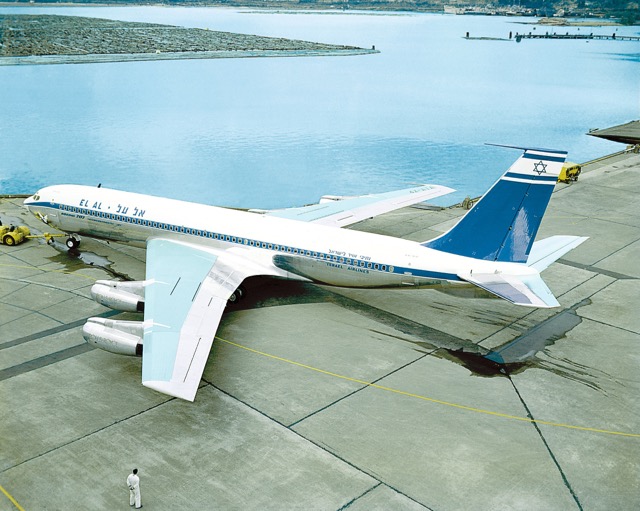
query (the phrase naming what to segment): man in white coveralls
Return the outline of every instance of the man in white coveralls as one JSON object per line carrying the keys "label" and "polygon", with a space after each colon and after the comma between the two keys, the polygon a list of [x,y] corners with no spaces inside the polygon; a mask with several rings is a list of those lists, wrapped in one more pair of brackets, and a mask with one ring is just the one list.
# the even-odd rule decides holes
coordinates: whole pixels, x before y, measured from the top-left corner
{"label": "man in white coveralls", "polygon": [[140,480],[138,474],[138,469],[134,468],[131,474],[127,478],[127,483],[130,493],[130,506],[135,506],[136,510],[142,507],[141,503],[140,484]]}

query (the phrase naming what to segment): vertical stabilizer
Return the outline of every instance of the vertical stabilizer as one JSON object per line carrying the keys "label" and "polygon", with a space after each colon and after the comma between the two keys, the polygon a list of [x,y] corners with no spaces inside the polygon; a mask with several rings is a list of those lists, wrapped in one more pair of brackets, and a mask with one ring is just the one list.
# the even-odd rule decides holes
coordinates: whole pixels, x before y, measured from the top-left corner
{"label": "vertical stabilizer", "polygon": [[423,244],[427,247],[449,253],[486,260],[525,263],[527,259],[559,174],[566,157],[567,152],[545,149],[515,148],[525,150],[522,155],[482,198],[454,227],[444,234]]}

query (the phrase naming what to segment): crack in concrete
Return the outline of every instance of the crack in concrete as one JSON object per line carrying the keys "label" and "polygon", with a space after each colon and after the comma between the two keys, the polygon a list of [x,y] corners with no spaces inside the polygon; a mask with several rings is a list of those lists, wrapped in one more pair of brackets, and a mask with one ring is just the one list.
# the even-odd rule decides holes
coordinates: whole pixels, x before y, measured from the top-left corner
{"label": "crack in concrete", "polygon": [[514,382],[510,376],[507,376],[518,398],[522,404],[529,418],[532,419],[531,424],[532,424],[544,445],[553,463],[558,470],[564,485],[569,491],[579,510],[583,511],[583,508],[578,497],[572,487],[568,479],[561,466],[548,443],[547,442],[539,426],[524,399],[518,390]]}

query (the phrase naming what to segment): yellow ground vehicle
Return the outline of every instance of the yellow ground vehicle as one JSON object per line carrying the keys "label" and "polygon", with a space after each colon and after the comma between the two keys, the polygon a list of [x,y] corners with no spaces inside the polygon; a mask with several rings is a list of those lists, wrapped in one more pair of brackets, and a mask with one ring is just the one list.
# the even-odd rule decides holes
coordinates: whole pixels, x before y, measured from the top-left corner
{"label": "yellow ground vehicle", "polygon": [[565,162],[562,168],[558,178],[559,182],[569,183],[573,181],[577,181],[578,177],[581,172],[581,165],[575,163],[569,162]]}
{"label": "yellow ground vehicle", "polygon": [[10,226],[0,225],[0,243],[11,246],[19,244],[25,241],[26,238],[30,235],[30,231],[28,227],[24,226]]}

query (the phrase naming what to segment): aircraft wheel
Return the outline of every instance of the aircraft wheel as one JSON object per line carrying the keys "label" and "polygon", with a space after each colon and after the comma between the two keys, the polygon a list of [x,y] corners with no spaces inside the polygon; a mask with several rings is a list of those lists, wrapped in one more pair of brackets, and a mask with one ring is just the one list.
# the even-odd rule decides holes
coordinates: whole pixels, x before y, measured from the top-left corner
{"label": "aircraft wheel", "polygon": [[70,249],[74,249],[78,247],[80,243],[80,240],[72,236],[66,240],[66,246]]}
{"label": "aircraft wheel", "polygon": [[240,286],[231,294],[228,300],[229,303],[233,304],[237,303],[245,296],[246,292],[244,288],[245,287]]}

